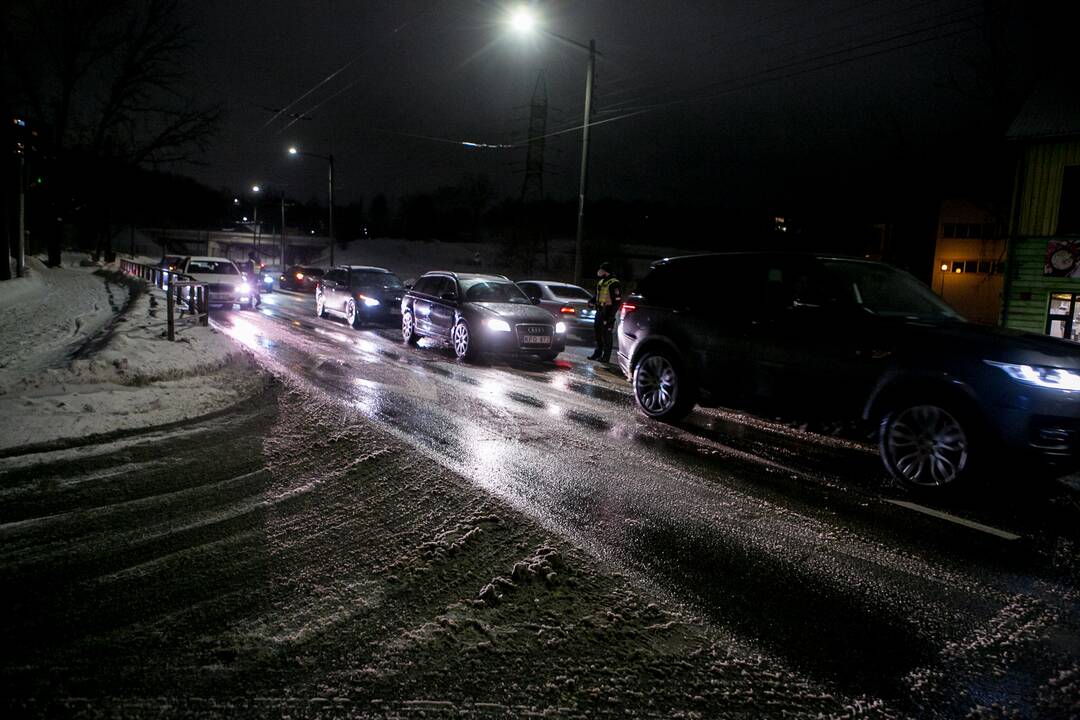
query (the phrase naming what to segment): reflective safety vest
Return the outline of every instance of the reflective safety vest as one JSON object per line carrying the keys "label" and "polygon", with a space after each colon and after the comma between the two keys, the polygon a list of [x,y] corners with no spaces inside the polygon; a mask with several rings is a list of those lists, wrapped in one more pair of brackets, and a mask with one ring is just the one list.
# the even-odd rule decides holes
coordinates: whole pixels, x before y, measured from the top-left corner
{"label": "reflective safety vest", "polygon": [[614,303],[611,295],[611,289],[612,285],[617,284],[618,280],[613,276],[609,276],[600,280],[597,285],[597,305],[610,305]]}

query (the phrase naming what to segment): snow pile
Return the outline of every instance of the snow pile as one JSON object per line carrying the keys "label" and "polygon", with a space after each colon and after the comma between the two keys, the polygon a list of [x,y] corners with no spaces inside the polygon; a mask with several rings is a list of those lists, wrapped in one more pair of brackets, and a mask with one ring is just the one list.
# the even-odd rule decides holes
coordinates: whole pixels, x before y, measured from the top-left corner
{"label": "snow pile", "polygon": [[27,276],[0,283],[0,388],[41,369],[62,364],[73,351],[103,329],[123,308],[129,299],[129,288],[92,272],[95,268],[49,268],[35,258],[27,258]]}
{"label": "snow pile", "polygon": [[[255,370],[252,360],[224,335],[209,327],[178,326],[176,343],[165,338],[166,321],[164,295],[153,287],[137,296],[122,315],[98,319],[101,332],[72,347],[69,334],[56,338],[56,323],[43,323],[34,337],[44,337],[46,347],[59,346],[67,351],[61,362],[30,367],[25,361],[0,384],[0,450],[22,449],[43,444],[170,423],[204,415],[234,404],[262,387],[262,375]],[[87,289],[82,283],[72,283],[71,293],[40,292],[31,306],[44,318],[60,314],[58,299]],[[88,274],[100,287],[126,287]]]}

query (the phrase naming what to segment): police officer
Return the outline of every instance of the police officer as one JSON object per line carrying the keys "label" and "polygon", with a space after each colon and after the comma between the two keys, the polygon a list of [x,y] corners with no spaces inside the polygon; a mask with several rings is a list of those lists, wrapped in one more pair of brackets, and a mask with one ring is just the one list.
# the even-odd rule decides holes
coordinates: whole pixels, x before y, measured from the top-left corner
{"label": "police officer", "polygon": [[622,302],[622,294],[620,281],[612,274],[610,263],[604,262],[599,267],[597,274],[598,280],[595,294],[590,303],[596,310],[594,321],[594,328],[596,340],[596,349],[588,359],[597,360],[606,363],[610,362],[610,357],[612,349],[612,336],[616,314]]}
{"label": "police officer", "polygon": [[255,306],[261,306],[261,277],[260,270],[261,266],[257,259],[256,255],[253,251],[248,253],[248,260],[243,262],[239,263],[239,268],[246,277],[253,296]]}

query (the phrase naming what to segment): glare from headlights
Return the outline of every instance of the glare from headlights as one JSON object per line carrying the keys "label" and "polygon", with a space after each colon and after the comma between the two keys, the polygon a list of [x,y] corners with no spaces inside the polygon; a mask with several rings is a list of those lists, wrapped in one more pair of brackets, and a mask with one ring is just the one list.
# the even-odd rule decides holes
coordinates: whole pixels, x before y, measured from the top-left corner
{"label": "glare from headlights", "polygon": [[555,332],[558,334],[564,334],[566,331],[566,326],[564,322],[557,322],[555,325]]}
{"label": "glare from headlights", "polygon": [[488,318],[485,323],[489,330],[497,332],[510,332],[511,329],[509,324],[505,320],[493,318]]}
{"label": "glare from headlights", "polygon": [[242,294],[246,294],[250,292],[250,286],[246,281],[236,287],[237,292]]}
{"label": "glare from headlights", "polygon": [[380,301],[374,298],[368,297],[362,294],[358,295],[358,297],[364,304],[365,306],[372,307],[380,305]]}
{"label": "glare from headlights", "polygon": [[264,282],[268,283],[272,283],[273,281],[273,276],[269,274],[265,274],[267,275],[264,275]]}
{"label": "glare from headlights", "polygon": [[1033,386],[1068,391],[1080,391],[1080,372],[1059,368],[1004,363],[985,360],[987,364],[999,368],[1016,381]]}

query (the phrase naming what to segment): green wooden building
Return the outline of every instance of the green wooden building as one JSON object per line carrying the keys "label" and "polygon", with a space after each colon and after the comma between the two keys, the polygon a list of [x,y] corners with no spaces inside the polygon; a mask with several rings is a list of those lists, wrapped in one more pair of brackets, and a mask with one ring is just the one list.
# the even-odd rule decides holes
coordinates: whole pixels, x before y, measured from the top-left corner
{"label": "green wooden building", "polygon": [[1017,143],[1018,159],[1009,224],[1009,244],[1002,307],[1002,324],[1011,328],[1052,335],[1080,341],[1080,94],[1075,83],[1060,82],[1039,88],[1029,99],[1009,130],[1009,139]]}

